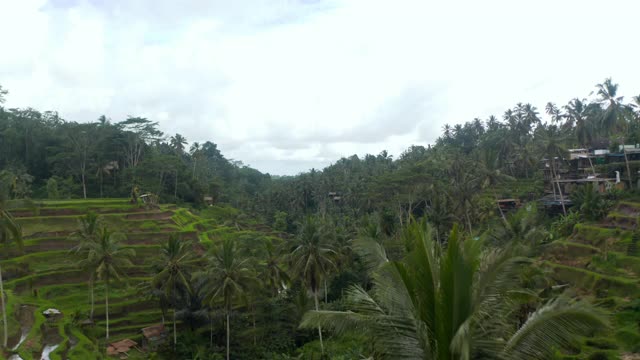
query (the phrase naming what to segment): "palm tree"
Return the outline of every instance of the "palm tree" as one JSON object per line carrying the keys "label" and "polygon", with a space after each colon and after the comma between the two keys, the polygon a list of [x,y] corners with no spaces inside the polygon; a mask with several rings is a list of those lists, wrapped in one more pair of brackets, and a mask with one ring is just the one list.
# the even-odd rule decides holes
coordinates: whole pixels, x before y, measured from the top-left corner
{"label": "palm tree", "polygon": [[264,281],[271,290],[274,297],[282,290],[284,284],[289,282],[289,277],[282,266],[284,262],[284,258],[279,247],[274,244],[273,240],[267,239],[263,242],[265,250],[265,259],[262,265],[263,269],[262,274]]}
{"label": "palm tree", "polygon": [[435,228],[435,232],[437,241],[440,242],[440,234],[452,224],[453,217],[449,203],[449,197],[444,192],[433,191],[433,194],[430,199],[426,208],[426,212],[425,214],[428,220]]}
{"label": "palm tree", "polygon": [[551,118],[554,123],[559,123],[564,117],[564,115],[560,110],[554,103],[550,102],[548,102],[545,107],[545,111],[547,114],[551,116]]}
{"label": "palm tree", "polygon": [[187,145],[187,140],[183,136],[179,134],[176,134],[170,138],[170,144],[171,146],[178,154],[182,154],[184,151],[186,143]]}
{"label": "palm tree", "polygon": [[[320,225],[317,219],[311,217],[307,217],[302,225],[301,231],[294,241],[291,254],[291,272],[299,275],[302,279],[314,298],[315,311],[319,311],[319,303],[318,298],[322,280],[328,275],[331,270],[336,269],[336,265],[334,261],[337,254],[333,247],[322,234]],[[322,337],[322,331],[320,325],[318,328],[319,339],[322,353],[324,354],[324,347]]]}
{"label": "palm tree", "polygon": [[454,154],[454,156],[450,161],[446,170],[447,179],[449,179],[449,185],[448,190],[450,198],[455,200],[458,209],[461,213],[460,218],[466,220],[467,229],[469,233],[473,232],[471,217],[471,212],[477,203],[477,198],[482,186],[483,179],[477,171],[472,170],[476,168],[476,164],[467,157],[461,154]]}
{"label": "palm tree", "polygon": [[[86,259],[89,250],[94,242],[96,243],[100,234],[100,227],[102,223],[100,217],[94,212],[90,211],[84,216],[79,219],[79,229],[70,235],[70,239],[79,242],[72,249],[72,253],[81,254]],[[80,265],[85,265],[84,270],[89,271],[89,278],[90,298],[91,306],[89,319],[93,322],[95,304],[94,297],[94,290],[96,271],[95,267],[91,267],[92,264],[88,262],[81,262]]]}
{"label": "palm tree", "polygon": [[564,201],[564,196],[557,177],[557,172],[555,160],[557,156],[562,162],[567,151],[565,145],[567,137],[567,133],[563,131],[555,125],[549,125],[547,126],[541,126],[539,134],[540,141],[538,143],[541,153],[548,157],[551,163],[552,177],[551,183],[555,194],[555,186],[557,185],[564,215],[566,215],[566,209]]}
{"label": "palm tree", "polygon": [[192,158],[193,163],[192,174],[192,178],[195,179],[196,177],[196,167],[198,158],[201,156],[201,147],[199,143],[195,142],[191,145],[190,149],[190,153]]}
{"label": "palm tree", "polygon": [[120,242],[124,235],[117,233],[111,232],[103,226],[98,237],[98,241],[89,243],[86,252],[86,258],[81,262],[81,266],[94,268],[98,279],[103,280],[105,285],[105,308],[106,330],[106,340],[108,343],[109,337],[109,286],[112,279],[117,280],[121,278],[125,267],[132,266],[131,258],[135,256],[134,249],[122,247]]}
{"label": "palm tree", "polygon": [[230,356],[230,316],[232,309],[233,302],[238,298],[243,296],[255,279],[255,275],[248,263],[248,259],[242,257],[237,249],[234,241],[230,239],[225,239],[219,247],[215,248],[212,256],[208,259],[208,263],[205,270],[193,275],[204,282],[202,289],[203,302],[212,307],[220,300],[222,300],[226,319],[226,358],[229,360]]}
{"label": "palm tree", "polygon": [[443,127],[443,136],[447,139],[451,138],[452,128],[449,124],[445,124]]}
{"label": "palm tree", "polygon": [[[20,225],[15,220],[8,210],[7,202],[10,184],[2,179],[0,179],[0,244],[7,246],[12,243],[16,243],[21,251],[22,247],[22,231]],[[0,266],[0,311],[2,312],[3,328],[3,333],[2,348],[6,348],[8,340],[8,327],[2,274],[2,270]]]}
{"label": "palm tree", "polygon": [[[569,104],[564,107],[567,112],[567,124],[571,127],[575,124],[575,132],[576,138],[581,147],[588,148],[593,138],[592,133],[593,131],[591,119],[592,115],[588,105],[582,100],[575,98],[569,102]],[[595,176],[595,169],[589,156],[588,159],[593,173]]]}
{"label": "palm tree", "polygon": [[488,232],[490,237],[497,243],[501,245],[507,244],[511,242],[518,242],[528,246],[535,246],[539,244],[547,234],[545,229],[539,225],[538,214],[535,206],[527,206],[521,208],[516,212],[507,217],[501,226],[491,227]]}
{"label": "palm tree", "polygon": [[[626,116],[629,112],[629,106],[622,104],[623,96],[617,96],[618,84],[614,84],[610,78],[608,78],[601,84],[596,84],[598,100],[604,110],[601,115],[601,125],[603,130],[608,134],[612,131],[624,128],[628,131],[628,124],[626,121]],[[624,154],[629,184],[630,188],[632,185],[632,180],[626,150],[623,150]]]}
{"label": "palm tree", "polygon": [[600,120],[602,128],[606,133],[624,126],[624,118],[626,105],[622,104],[623,96],[617,96],[618,84],[614,84],[611,78],[606,78],[603,83],[596,85],[597,91],[598,101],[604,109],[604,112]]}
{"label": "palm tree", "polygon": [[183,290],[191,292],[190,282],[193,265],[193,261],[191,242],[187,241],[182,241],[172,235],[167,242],[161,246],[161,254],[159,267],[159,271],[152,280],[152,286],[163,291],[164,295],[173,305],[173,315],[174,349],[176,350],[177,340],[176,312],[178,291]]}
{"label": "palm tree", "polygon": [[458,360],[478,358],[534,360],[549,357],[556,348],[566,346],[578,335],[583,335],[606,326],[606,318],[585,302],[573,302],[564,297],[551,300],[537,310],[520,326],[513,326],[518,303],[512,298],[515,293],[519,294],[517,272],[522,260],[514,255],[513,247],[483,252],[481,241],[463,240],[455,226],[448,240],[448,246],[444,248],[431,239],[429,228],[425,224],[414,222],[405,229],[403,236],[411,238],[414,247],[403,262],[381,261],[373,276],[373,288],[370,293],[358,286],[352,286],[347,295],[349,311],[309,311],[303,319],[300,327],[307,328],[326,326],[338,332],[355,331],[366,334],[372,339],[375,358],[390,359],[421,359]]}

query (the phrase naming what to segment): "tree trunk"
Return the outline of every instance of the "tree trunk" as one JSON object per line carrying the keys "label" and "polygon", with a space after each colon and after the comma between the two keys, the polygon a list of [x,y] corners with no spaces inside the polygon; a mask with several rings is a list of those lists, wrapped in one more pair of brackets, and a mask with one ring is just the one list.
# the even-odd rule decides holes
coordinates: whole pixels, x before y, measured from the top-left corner
{"label": "tree trunk", "polygon": [[210,347],[214,346],[213,345],[213,317],[210,313]]}
{"label": "tree trunk", "polygon": [[550,180],[551,181],[553,194],[554,200],[557,200],[556,187],[554,182],[555,178],[555,174],[553,170],[552,169],[552,174]]}
{"label": "tree trunk", "polygon": [[86,199],[87,197],[86,183],[85,179],[85,175],[84,170],[81,175],[82,180],[83,192],[83,198]]}
{"label": "tree trunk", "polygon": [[174,352],[176,351],[177,343],[177,335],[176,316],[176,310],[175,305],[174,303],[173,316],[173,321],[174,343]]}
{"label": "tree trunk", "polygon": [[327,281],[328,280],[324,279],[324,301],[326,305],[328,302],[328,296],[327,285]]}
{"label": "tree trunk", "polygon": [[591,169],[594,176],[596,175],[595,168],[593,164],[590,156],[588,154],[588,158]]}
{"label": "tree trunk", "polygon": [[229,313],[230,313],[229,309],[227,309],[226,314],[226,359],[229,360],[230,358],[230,327],[229,320],[230,322],[230,317]]}
{"label": "tree trunk", "polygon": [[3,281],[1,267],[0,268],[0,310],[2,311],[3,327],[3,337],[2,348],[7,348],[8,338],[8,331],[7,316],[6,312],[4,296]]}
{"label": "tree trunk", "polygon": [[502,219],[506,225],[507,223],[508,225],[506,217],[503,211],[498,202],[499,199],[498,198],[497,194],[494,189],[494,196],[496,200],[496,204],[497,206]]}
{"label": "tree trunk", "polygon": [[468,208],[466,208],[465,211],[465,215],[469,231],[469,234],[473,233],[472,232],[472,227],[470,218]]}
{"label": "tree trunk", "polygon": [[[322,331],[320,326],[318,326],[318,331],[320,344],[321,350],[322,355],[324,355],[324,348],[322,335]],[[314,291],[314,296],[315,310],[318,311],[319,311],[319,306],[318,295],[317,291],[318,290]]]}
{"label": "tree trunk", "polygon": [[627,155],[626,148],[623,150],[626,166],[628,178],[629,185],[629,189],[633,188],[632,187],[632,185],[631,174],[629,164]]}
{"label": "tree trunk", "polygon": [[100,188],[99,186],[100,194],[100,198],[103,198],[103,187],[104,177],[102,169],[102,167],[99,171],[100,177]]}
{"label": "tree trunk", "polygon": [[567,214],[565,205],[564,200],[564,198],[560,184],[557,180],[557,175],[555,167],[555,162],[553,158],[552,161],[552,168],[553,174],[552,187],[554,181],[557,185],[561,203],[563,211],[563,213],[566,217]]}
{"label": "tree trunk", "polygon": [[109,282],[108,277],[105,282],[105,309],[106,329],[106,341],[108,344],[109,338]]}
{"label": "tree trunk", "polygon": [[94,282],[93,275],[91,275],[91,277],[89,281],[90,291],[90,298],[91,304],[90,315],[90,319],[93,323],[94,313],[94,303],[95,305],[94,298]]}
{"label": "tree trunk", "polygon": [[[256,322],[255,309],[252,310],[252,321],[253,333],[253,337],[254,347],[257,346],[257,339]],[[251,307],[253,308],[253,306]]]}
{"label": "tree trunk", "polygon": [[178,179],[178,172],[176,169],[175,173],[175,177],[174,194],[174,198],[177,203],[177,197]]}
{"label": "tree trunk", "polygon": [[196,168],[197,158],[194,157],[193,160],[194,160],[193,162],[192,179],[195,179],[195,174]]}

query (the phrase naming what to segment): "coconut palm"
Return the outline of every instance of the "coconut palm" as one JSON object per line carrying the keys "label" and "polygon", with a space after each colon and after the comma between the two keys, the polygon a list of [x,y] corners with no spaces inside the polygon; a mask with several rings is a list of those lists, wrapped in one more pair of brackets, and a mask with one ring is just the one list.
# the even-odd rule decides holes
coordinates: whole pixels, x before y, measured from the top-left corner
{"label": "coconut palm", "polygon": [[519,242],[525,245],[532,246],[536,246],[543,240],[547,233],[544,227],[539,226],[537,208],[533,206],[527,205],[516,212],[507,216],[504,222],[498,226],[491,227],[488,232],[490,237],[497,243],[503,245],[512,242]]}
{"label": "coconut palm", "polygon": [[624,126],[624,114],[625,116],[627,106],[622,103],[623,97],[617,95],[618,88],[618,84],[614,84],[610,78],[606,78],[603,83],[595,85],[597,89],[596,94],[599,102],[604,109],[600,122],[602,129],[605,133],[610,133],[611,131],[619,129]]}
{"label": "coconut palm", "polygon": [[422,223],[413,222],[405,230],[403,236],[412,238],[414,247],[403,262],[381,261],[373,279],[373,289],[369,292],[358,286],[353,286],[347,294],[349,311],[309,311],[300,323],[302,328],[328,327],[338,332],[355,331],[368,335],[371,339],[375,358],[388,359],[420,359],[457,360],[478,358],[531,360],[549,358],[555,349],[568,345],[576,337],[607,326],[604,316],[584,302],[575,302],[563,297],[549,301],[530,315],[520,327],[513,327],[515,310],[519,305],[514,296],[529,293],[518,289],[517,269],[523,260],[515,256],[512,247],[487,252],[482,250],[482,241],[463,240],[455,226],[449,238],[446,249],[432,240],[428,227]]}
{"label": "coconut palm", "polygon": [[196,168],[197,162],[199,157],[201,157],[201,146],[198,142],[194,142],[191,146],[190,148],[190,152],[193,164],[192,173],[192,178],[195,179],[196,177]]}
{"label": "coconut palm", "polygon": [[203,302],[213,308],[222,299],[226,320],[226,356],[227,360],[230,358],[230,317],[234,301],[243,296],[249,287],[255,280],[255,275],[248,262],[247,258],[242,257],[233,240],[225,239],[219,247],[215,248],[212,256],[208,258],[208,263],[204,271],[194,274],[197,280],[203,281],[202,294],[203,298]]}
{"label": "coconut palm", "polygon": [[582,146],[588,146],[592,139],[592,134],[593,130],[589,115],[588,106],[585,102],[586,101],[575,98],[570,101],[564,108],[568,114],[566,115],[568,127],[575,127],[575,134],[579,144]]}
{"label": "coconut palm", "polygon": [[[301,231],[294,241],[291,254],[291,270],[293,274],[298,274],[308,288],[314,299],[315,310],[319,311],[319,304],[318,297],[323,279],[328,275],[331,270],[336,269],[336,265],[334,261],[337,254],[333,247],[322,233],[322,229],[317,219],[308,216],[302,226]],[[324,349],[321,326],[317,326],[322,354]]]}
{"label": "coconut palm", "polygon": [[[100,234],[100,228],[102,223],[100,217],[94,212],[89,211],[85,216],[79,218],[79,229],[70,235],[70,239],[78,242],[72,249],[72,253],[80,254],[85,258],[93,243],[97,242]],[[81,265],[85,265],[84,270],[89,273],[89,277],[90,301],[91,305],[89,318],[93,322],[95,304],[94,297],[94,293],[96,270],[89,262],[81,262]]]}
{"label": "coconut palm", "polygon": [[562,120],[565,116],[561,111],[554,103],[550,102],[548,102],[545,107],[545,111],[547,114],[551,116],[551,120],[555,123],[558,123],[562,121]]}
{"label": "coconut palm", "polygon": [[[614,84],[610,78],[608,78],[601,84],[596,84],[598,101],[604,109],[601,113],[601,126],[603,131],[607,134],[611,133],[612,131],[624,129],[628,132],[629,128],[626,116],[630,113],[629,106],[622,103],[623,97],[621,96],[617,96],[618,84]],[[627,172],[628,181],[630,187],[632,184],[631,174],[627,154],[624,150],[624,155]],[[624,145],[624,137],[622,141]]]}
{"label": "coconut palm", "polygon": [[[567,112],[566,118],[570,128],[571,127],[575,126],[575,135],[578,142],[582,147],[588,148],[593,138],[592,110],[591,112],[588,105],[582,100],[575,98],[569,102],[569,104],[564,107]],[[593,173],[595,174],[595,170],[590,157],[588,159]]]}
{"label": "coconut palm", "polygon": [[564,196],[560,184],[556,181],[557,177],[556,158],[557,158],[561,161],[564,159],[567,152],[565,145],[568,135],[565,131],[554,125],[549,125],[547,126],[540,126],[539,131],[539,139],[538,144],[540,153],[541,153],[548,157],[551,164],[552,176],[552,186],[554,186],[554,194],[555,192],[555,185],[557,185],[564,215],[566,215],[566,208],[564,202]]}
{"label": "coconut palm", "polygon": [[[3,246],[8,246],[12,243],[16,243],[21,250],[22,248],[22,231],[20,226],[9,212],[8,209],[7,201],[9,197],[10,184],[1,178],[0,179],[0,244]],[[6,348],[8,340],[8,328],[3,282],[1,266],[0,269],[0,311],[2,312],[3,328],[3,333],[2,348]]]}
{"label": "coconut palm", "polygon": [[280,247],[276,246],[272,239],[267,239],[263,242],[265,253],[265,258],[262,264],[263,271],[261,272],[263,280],[267,286],[272,291],[272,295],[275,296],[283,289],[283,284],[288,283],[290,279],[283,267],[284,260],[285,260]]}
{"label": "coconut palm", "polygon": [[105,286],[105,309],[106,331],[106,340],[108,343],[109,337],[109,287],[112,280],[119,280],[123,276],[125,267],[132,266],[131,258],[135,256],[135,251],[130,248],[121,247],[121,241],[124,236],[119,233],[109,231],[106,227],[103,227],[98,236],[98,240],[94,242],[88,243],[86,253],[85,259],[81,261],[81,266],[95,269],[96,277],[104,282]]}
{"label": "coconut palm", "polygon": [[162,245],[159,266],[159,270],[152,280],[152,286],[157,289],[161,290],[166,298],[170,301],[173,306],[173,317],[174,351],[176,348],[177,338],[176,312],[178,292],[183,291],[191,292],[190,282],[193,265],[192,247],[190,241],[180,241],[176,236],[171,236],[166,243]]}
{"label": "coconut palm", "polygon": [[186,144],[187,146],[187,141],[185,137],[180,134],[176,134],[170,138],[170,144],[173,149],[179,154],[183,154]]}

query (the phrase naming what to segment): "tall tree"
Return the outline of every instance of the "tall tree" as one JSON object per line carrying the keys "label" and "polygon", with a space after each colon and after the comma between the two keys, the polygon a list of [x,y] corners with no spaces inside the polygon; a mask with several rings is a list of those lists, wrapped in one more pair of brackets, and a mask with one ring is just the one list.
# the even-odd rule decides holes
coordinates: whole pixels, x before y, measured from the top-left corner
{"label": "tall tree", "polygon": [[204,271],[195,274],[195,278],[200,278],[204,283],[202,290],[203,301],[211,307],[214,308],[217,302],[222,301],[226,320],[226,359],[230,360],[230,319],[233,303],[238,299],[242,297],[249,287],[254,281],[255,275],[247,258],[243,257],[237,249],[234,241],[230,239],[225,239],[222,244],[214,249],[213,255],[209,257]]}
{"label": "tall tree", "polygon": [[72,153],[71,164],[77,168],[81,179],[83,194],[83,198],[87,199],[87,173],[91,160],[92,162],[93,151],[95,144],[95,124],[75,124],[69,129],[68,140],[72,148],[71,155]]}
{"label": "tall tree", "polygon": [[[589,110],[589,106],[582,100],[576,98],[568,102],[570,103],[564,107],[567,112],[566,116],[568,124],[575,126],[575,135],[578,142],[581,147],[589,148],[590,145],[593,138],[593,112]],[[588,159],[593,173],[595,176],[595,169],[591,159],[589,156]]]}
{"label": "tall tree", "polygon": [[[323,236],[321,226],[318,220],[311,217],[307,217],[301,229],[299,234],[295,239],[292,247],[291,256],[291,271],[302,279],[314,298],[315,309],[319,311],[319,303],[318,298],[323,279],[328,275],[331,270],[336,269],[334,259],[337,254],[332,245],[327,241],[327,237]],[[322,335],[322,330],[320,326],[317,327],[322,352],[324,355],[324,347]]]}
{"label": "tall tree", "polygon": [[198,160],[201,154],[201,147],[199,143],[195,142],[191,145],[190,149],[190,153],[193,165],[192,166],[192,178],[196,180],[196,168]]}
{"label": "tall tree", "polygon": [[281,247],[276,245],[272,239],[265,239],[263,243],[264,247],[265,257],[261,264],[262,271],[261,272],[263,281],[265,282],[271,291],[273,296],[275,296],[282,290],[284,285],[290,281],[289,277],[283,266],[285,259],[282,253]]}
{"label": "tall tree", "polygon": [[173,315],[174,351],[176,350],[177,342],[177,332],[176,317],[178,298],[178,293],[181,292],[191,293],[191,287],[190,282],[191,276],[191,272],[194,266],[193,260],[192,245],[190,241],[182,241],[175,236],[171,236],[166,243],[162,245],[160,261],[157,274],[153,277],[152,284],[154,288],[162,290],[164,294],[173,306]]}
{"label": "tall tree", "polygon": [[180,155],[184,153],[185,146],[187,145],[187,140],[183,136],[179,134],[176,134],[170,138],[170,144],[173,149]]}
{"label": "tall tree", "polygon": [[611,78],[606,78],[604,82],[596,85],[598,101],[604,109],[604,111],[600,120],[601,129],[607,134],[613,131],[621,129],[625,127],[625,110],[627,106],[622,103],[623,97],[618,95],[618,84],[613,83]]}
{"label": "tall tree", "polygon": [[106,227],[103,227],[96,242],[89,243],[85,258],[82,265],[96,269],[97,278],[103,280],[105,287],[105,309],[106,331],[106,342],[109,342],[109,287],[112,280],[119,280],[124,274],[124,268],[132,266],[131,258],[135,257],[135,250],[131,248],[126,248],[121,245],[121,241],[124,237],[122,234],[109,231]]}
{"label": "tall tree", "polygon": [[560,161],[564,161],[567,151],[566,146],[567,132],[554,125],[549,125],[545,126],[541,126],[538,133],[540,138],[538,145],[540,148],[540,152],[546,156],[550,160],[552,177],[551,182],[552,188],[557,186],[562,206],[563,212],[566,216],[566,208],[564,200],[564,195],[558,177],[556,163],[556,158]]}
{"label": "tall tree", "polygon": [[[79,254],[86,260],[89,252],[95,245],[99,239],[102,223],[100,217],[94,212],[90,211],[84,216],[79,218],[79,229],[70,235],[70,239],[78,243],[72,248],[72,252]],[[82,265],[84,270],[86,270],[89,274],[90,301],[91,305],[89,318],[93,322],[94,312],[94,292],[96,272],[95,263],[88,261],[81,261],[78,265]]]}

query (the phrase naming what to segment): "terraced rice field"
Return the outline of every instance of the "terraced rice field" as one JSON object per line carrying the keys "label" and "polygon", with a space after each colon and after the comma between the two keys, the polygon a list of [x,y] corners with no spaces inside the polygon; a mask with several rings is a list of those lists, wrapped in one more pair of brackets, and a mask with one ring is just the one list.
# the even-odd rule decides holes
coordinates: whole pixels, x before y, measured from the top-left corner
{"label": "terraced rice field", "polygon": [[568,238],[553,242],[545,252],[542,260],[552,272],[553,277],[559,285],[570,284],[578,295],[589,298],[597,304],[613,312],[612,331],[608,336],[587,340],[582,345],[583,351],[563,358],[568,359],[588,359],[605,358],[605,354],[611,358],[624,358],[632,352],[640,352],[640,256],[631,244],[634,231],[638,228],[638,217],[640,213],[640,203],[623,201],[616,206],[605,219],[597,223],[576,225],[573,234]]}
{"label": "terraced rice field", "polygon": [[[95,324],[85,324],[90,308],[88,274],[77,267],[78,258],[69,251],[76,244],[67,237],[78,228],[79,218],[90,210],[100,214],[104,222],[110,229],[126,235],[125,245],[137,251],[132,267],[126,269],[126,278],[109,285],[110,342],[126,338],[141,342],[141,328],[162,322],[163,318],[156,300],[151,298],[145,288],[153,274],[152,265],[159,252],[160,244],[174,234],[184,240],[194,240],[194,252],[203,253],[208,245],[225,234],[231,233],[241,239],[243,233],[236,228],[225,226],[214,220],[204,220],[185,210],[168,205],[153,209],[130,205],[126,199],[107,199],[79,201],[43,201],[27,208],[16,209],[12,212],[23,229],[24,247],[21,251],[15,247],[2,249],[0,257],[8,298],[9,346],[13,352],[5,357],[17,355],[24,360],[40,358],[48,353],[51,359],[93,359],[104,353],[105,315],[105,293],[103,283],[97,282],[95,289]],[[61,310],[62,317],[54,320],[45,318],[43,311],[50,308]],[[144,354],[131,354],[135,357],[146,358]]]}

